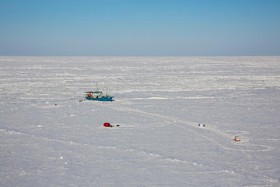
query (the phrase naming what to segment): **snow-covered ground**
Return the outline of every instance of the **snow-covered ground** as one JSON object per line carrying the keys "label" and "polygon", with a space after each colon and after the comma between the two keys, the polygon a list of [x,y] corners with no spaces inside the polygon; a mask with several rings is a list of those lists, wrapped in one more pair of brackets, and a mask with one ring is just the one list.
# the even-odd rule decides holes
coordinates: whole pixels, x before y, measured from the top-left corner
{"label": "snow-covered ground", "polygon": [[[280,57],[0,57],[0,186],[41,186],[122,186],[242,186],[280,186]],[[115,96],[115,102],[79,101],[84,99],[84,92],[95,88],[97,82],[100,89],[106,84],[108,93]],[[102,127],[104,122],[109,122],[116,127],[110,128]],[[240,136],[241,142],[232,141],[235,136]],[[207,125],[199,128],[199,123]]]}

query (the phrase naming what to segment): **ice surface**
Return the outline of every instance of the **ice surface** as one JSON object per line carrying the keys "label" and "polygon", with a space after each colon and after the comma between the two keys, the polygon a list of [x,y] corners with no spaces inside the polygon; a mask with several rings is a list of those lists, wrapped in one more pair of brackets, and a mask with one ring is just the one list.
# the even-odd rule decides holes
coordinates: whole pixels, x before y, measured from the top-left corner
{"label": "ice surface", "polygon": [[[280,57],[0,57],[0,186],[155,186],[280,186]],[[115,96],[115,102],[79,101],[84,98],[84,92],[92,90],[96,84],[101,88],[108,86],[108,93]],[[104,122],[109,122],[116,127],[106,128],[102,126]],[[234,136],[239,136],[242,142],[233,142]],[[201,123],[207,125],[202,128],[197,125]]]}

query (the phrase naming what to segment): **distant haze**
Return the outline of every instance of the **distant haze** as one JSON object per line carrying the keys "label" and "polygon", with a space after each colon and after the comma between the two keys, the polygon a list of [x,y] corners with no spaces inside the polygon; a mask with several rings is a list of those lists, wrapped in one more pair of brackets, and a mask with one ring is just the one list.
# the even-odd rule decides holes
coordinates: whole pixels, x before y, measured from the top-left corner
{"label": "distant haze", "polygon": [[40,0],[0,0],[0,55],[28,55],[93,56],[181,56],[245,55],[247,56],[280,55],[280,0],[213,0],[209,1],[199,0],[83,0],[79,1],[71,0],[50,0],[46,1]]}

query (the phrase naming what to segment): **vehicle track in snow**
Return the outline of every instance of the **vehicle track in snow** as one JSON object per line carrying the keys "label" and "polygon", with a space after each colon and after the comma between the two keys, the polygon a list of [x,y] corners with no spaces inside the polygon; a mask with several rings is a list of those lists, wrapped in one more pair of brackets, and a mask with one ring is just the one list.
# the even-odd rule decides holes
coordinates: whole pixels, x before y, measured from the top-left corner
{"label": "vehicle track in snow", "polygon": [[[130,147],[124,146],[115,146],[93,145],[88,143],[84,143],[70,140],[65,140],[49,137],[47,136],[37,135],[10,129],[6,129],[0,128],[0,134],[3,133],[11,135],[16,135],[28,137],[34,139],[39,139],[44,141],[60,143],[60,144],[64,144],[70,146],[79,146],[86,147],[92,149],[99,149],[114,150],[128,153],[131,155],[136,155],[141,156],[161,162],[165,162],[166,163],[160,167],[177,168],[190,168],[195,171],[187,171],[187,173],[199,174],[202,173],[227,173],[231,175],[236,174],[235,171],[223,170],[214,170],[204,164],[200,164],[195,162],[174,158],[172,158],[166,157],[160,154],[153,152],[141,150]],[[59,153],[58,159],[62,159],[64,155],[60,154]]]}
{"label": "vehicle track in snow", "polygon": [[[166,116],[158,114],[143,111],[138,109],[134,109],[127,107],[120,106],[116,107],[117,106],[113,106],[112,107],[113,103],[103,104],[98,103],[99,106],[110,108],[119,111],[127,112],[136,113],[143,116],[156,118],[183,129],[195,134],[224,149],[230,151],[242,153],[249,160],[253,159],[251,155],[257,152],[266,152],[274,150],[275,148],[270,146],[253,144],[248,142],[244,143],[239,142],[237,143],[233,142],[233,136],[230,134],[214,128],[208,128],[210,127],[204,128],[198,127],[196,122],[189,121],[183,120],[178,119],[171,116]],[[221,136],[227,144],[223,144],[213,138],[207,136],[200,133],[200,130],[206,130],[212,134]],[[232,168],[225,168],[217,172],[217,173],[221,172],[228,173],[232,175],[236,175],[243,176],[248,174],[241,171],[236,171]],[[266,176],[261,176],[265,182],[272,181],[273,184],[278,183],[277,179]],[[184,161],[175,158],[171,159],[171,160],[167,158],[168,161],[173,161],[177,160],[181,163],[184,163]],[[253,171],[251,177],[256,177],[254,176],[258,174]],[[247,146],[251,149],[242,148],[242,146]],[[161,156],[157,154],[153,156]],[[134,150],[138,152],[140,150]],[[192,163],[195,164],[195,162]],[[199,165],[202,166],[204,165]]]}
{"label": "vehicle track in snow", "polygon": [[[232,134],[224,132],[218,129],[212,127],[208,124],[206,128],[202,128],[197,126],[197,122],[183,120],[175,118],[171,116],[166,116],[158,114],[147,112],[138,109],[134,109],[127,107],[121,106],[113,106],[113,103],[109,103],[107,104],[95,102],[95,104],[96,104],[102,107],[105,107],[113,109],[119,111],[134,113],[136,113],[147,117],[151,117],[162,120],[180,128],[182,128],[195,134],[221,147],[226,150],[235,151],[241,151],[249,157],[251,157],[245,152],[265,152],[274,150],[275,148],[271,146],[263,145],[259,145],[246,142],[247,143],[238,142],[238,143],[233,141],[234,136]],[[212,138],[199,132],[202,130],[204,130],[219,136],[223,138],[225,143],[226,143],[231,145],[225,145]],[[251,149],[247,148],[241,148],[241,146],[246,146],[251,147]],[[246,139],[246,137],[243,138]],[[235,146],[240,146],[238,147]]]}

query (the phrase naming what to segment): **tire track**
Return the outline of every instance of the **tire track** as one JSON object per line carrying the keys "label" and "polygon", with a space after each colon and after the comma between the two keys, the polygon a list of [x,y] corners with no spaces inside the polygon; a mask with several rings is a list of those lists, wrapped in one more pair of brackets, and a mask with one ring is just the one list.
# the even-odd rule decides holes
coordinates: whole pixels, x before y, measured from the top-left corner
{"label": "tire track", "polygon": [[221,147],[226,150],[234,151],[251,152],[265,152],[274,150],[275,148],[271,146],[263,145],[252,144],[238,143],[239,146],[246,146],[244,145],[258,147],[260,148],[256,149],[249,149],[235,148],[227,146],[224,145],[216,140],[205,135],[200,134],[202,133],[197,132],[198,129],[202,130],[206,130],[222,137],[225,139],[225,142],[229,143],[234,146],[234,145],[238,145],[233,142],[233,135],[211,127],[208,127],[204,129],[203,129],[193,124],[197,124],[197,122],[182,120],[172,117],[148,112],[142,111],[138,109],[134,109],[127,107],[117,107],[110,105],[105,104],[101,104],[96,102],[96,104],[100,106],[110,108],[119,111],[135,113],[137,113],[141,115],[155,118],[172,124],[173,125],[191,132]]}
{"label": "tire track", "polygon": [[[188,168],[192,167],[193,170],[199,170],[197,171],[188,171],[188,173],[228,173],[232,174],[236,173],[234,171],[222,170],[216,170],[210,169],[211,167],[194,162],[189,161],[175,158],[164,157],[164,156],[154,152],[150,152],[133,148],[125,146],[111,146],[95,145],[68,140],[63,140],[55,138],[52,138],[44,136],[36,135],[19,131],[18,130],[6,129],[1,128],[0,133],[4,133],[12,135],[20,135],[25,136],[31,138],[43,140],[50,142],[54,142],[67,145],[70,146],[80,146],[87,147],[93,149],[98,149],[115,150],[128,153],[142,156],[147,158],[156,160],[160,162],[161,161],[169,163],[164,165],[161,167],[176,168],[181,168],[183,167]],[[63,158],[63,155],[59,157]]]}

